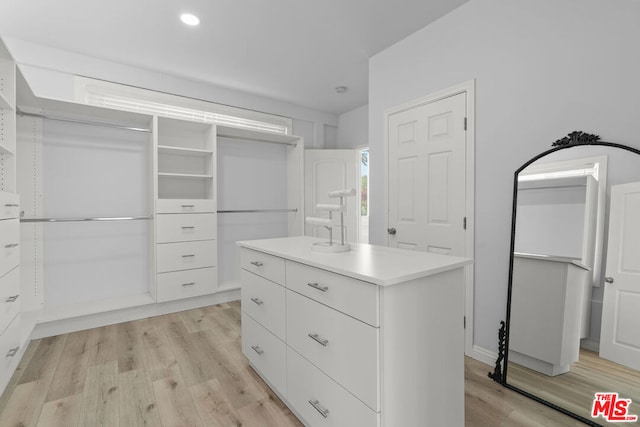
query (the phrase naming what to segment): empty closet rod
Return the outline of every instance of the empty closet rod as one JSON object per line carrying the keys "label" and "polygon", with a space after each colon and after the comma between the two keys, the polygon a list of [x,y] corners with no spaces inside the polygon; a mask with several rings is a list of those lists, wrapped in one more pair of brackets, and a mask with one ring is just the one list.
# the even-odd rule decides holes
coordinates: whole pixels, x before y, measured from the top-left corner
{"label": "empty closet rod", "polygon": [[299,210],[296,208],[292,209],[264,209],[242,210],[218,210],[217,213],[263,213],[268,212],[266,213],[281,212],[296,212]]}
{"label": "empty closet rod", "polygon": [[20,219],[20,222],[30,223],[45,222],[77,222],[100,221],[106,222],[109,221],[120,221],[143,220],[150,220],[154,217],[150,216],[146,216],[144,217],[103,217],[81,218],[24,218]]}
{"label": "empty closet rod", "polygon": [[25,112],[18,109],[17,111],[19,115],[23,116],[34,117],[57,121],[80,124],[84,124],[88,125],[104,127],[139,132],[149,133],[152,131],[147,128],[142,128],[125,126],[101,122],[65,118],[50,116],[42,114],[32,113]]}

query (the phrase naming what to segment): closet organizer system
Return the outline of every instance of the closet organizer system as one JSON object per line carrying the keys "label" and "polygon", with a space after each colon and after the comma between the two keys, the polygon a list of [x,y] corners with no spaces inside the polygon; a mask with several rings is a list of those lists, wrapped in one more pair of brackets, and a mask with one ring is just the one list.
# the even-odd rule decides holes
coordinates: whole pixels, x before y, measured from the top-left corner
{"label": "closet organizer system", "polygon": [[0,40],[0,146],[1,164],[0,222],[2,246],[0,295],[3,305],[0,315],[2,363],[0,390],[4,388],[30,339],[239,299],[238,259],[234,241],[303,234],[303,143],[300,137],[153,115],[135,113],[35,97]]}

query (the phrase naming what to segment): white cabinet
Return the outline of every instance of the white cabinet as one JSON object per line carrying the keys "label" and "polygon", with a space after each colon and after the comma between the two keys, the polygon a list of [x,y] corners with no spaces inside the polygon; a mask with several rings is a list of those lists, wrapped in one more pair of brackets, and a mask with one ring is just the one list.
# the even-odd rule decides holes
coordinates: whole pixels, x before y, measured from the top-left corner
{"label": "white cabinet", "polygon": [[[462,426],[464,422],[464,353],[463,308],[464,266],[471,261],[462,258],[356,244],[351,252],[327,255],[310,251],[315,240],[309,236],[239,242],[242,280],[242,349],[253,367],[284,400],[291,409],[308,426],[379,426],[384,427],[425,425],[425,420],[434,425]],[[283,320],[286,326],[285,334],[281,330]]]}
{"label": "white cabinet", "polygon": [[16,193],[16,64],[0,39],[0,390],[3,390],[17,365],[20,356],[21,336],[20,309],[20,231],[19,220],[20,214],[19,197]]}
{"label": "white cabinet", "polygon": [[158,117],[157,122],[157,175],[156,226],[156,301],[162,302],[214,293],[217,289],[217,221],[214,180],[215,172],[215,125]]}

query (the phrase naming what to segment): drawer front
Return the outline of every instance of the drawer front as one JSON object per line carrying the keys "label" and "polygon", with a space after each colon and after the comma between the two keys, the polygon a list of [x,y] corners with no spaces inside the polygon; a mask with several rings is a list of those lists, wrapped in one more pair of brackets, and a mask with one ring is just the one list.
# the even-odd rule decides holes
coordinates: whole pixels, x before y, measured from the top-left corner
{"label": "drawer front", "polygon": [[378,305],[378,287],[375,285],[291,261],[286,261],[286,287],[374,326],[379,326]]}
{"label": "drawer front", "polygon": [[163,214],[157,216],[157,243],[208,240],[215,239],[217,233],[216,214],[204,214]]}
{"label": "drawer front", "polygon": [[217,250],[217,241],[212,240],[208,241],[187,242],[177,243],[166,243],[157,245],[157,271],[158,273],[216,266]]}
{"label": "drawer front", "polygon": [[285,289],[281,286],[245,270],[241,270],[241,302],[242,310],[248,314],[255,320],[282,340],[286,340],[285,303]]}
{"label": "drawer front", "polygon": [[15,267],[19,265],[20,254],[19,239],[19,219],[7,219],[5,220],[0,220],[0,276],[3,276]]}
{"label": "drawer front", "polygon": [[0,277],[0,333],[2,333],[19,312],[20,304],[19,294],[20,290],[20,268],[16,267],[8,273],[2,277]]}
{"label": "drawer front", "polygon": [[281,394],[286,396],[286,344],[264,328],[243,311],[242,314],[242,350],[244,354],[259,373]]}
{"label": "drawer front", "polygon": [[0,192],[0,220],[4,219],[19,218],[20,214],[19,200],[19,196],[16,194],[4,192]]}
{"label": "drawer front", "polygon": [[280,258],[260,252],[244,248],[241,248],[240,259],[241,257],[241,268],[252,272],[274,282],[284,285],[285,281],[285,263],[284,259]]}
{"label": "drawer front", "polygon": [[167,213],[216,213],[216,205],[214,200],[198,199],[157,199],[156,208],[158,214]]}
{"label": "drawer front", "polygon": [[378,350],[378,329],[287,289],[287,344],[374,410],[379,411]]}
{"label": "drawer front", "polygon": [[0,372],[6,372],[17,356],[20,349],[20,317],[18,314],[0,336]]}
{"label": "drawer front", "polygon": [[157,274],[157,301],[162,302],[210,294],[216,292],[217,288],[217,267],[205,268],[164,273]]}
{"label": "drawer front", "polygon": [[321,426],[333,427],[354,426],[379,427],[379,414],[369,408],[338,384],[294,351],[288,347],[287,354],[287,374],[288,400],[296,411],[303,417],[305,424],[312,427]]}

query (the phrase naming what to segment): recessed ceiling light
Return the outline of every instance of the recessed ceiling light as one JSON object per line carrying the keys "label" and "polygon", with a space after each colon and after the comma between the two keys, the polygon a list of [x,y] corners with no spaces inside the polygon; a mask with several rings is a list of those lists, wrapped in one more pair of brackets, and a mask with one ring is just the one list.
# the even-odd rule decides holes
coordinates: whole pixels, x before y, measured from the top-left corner
{"label": "recessed ceiling light", "polygon": [[188,13],[185,13],[180,16],[181,21],[185,24],[191,26],[195,26],[199,25],[200,21],[200,19],[196,16],[192,14]]}

